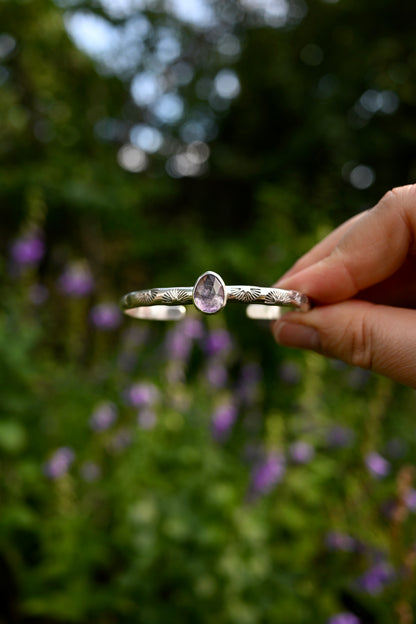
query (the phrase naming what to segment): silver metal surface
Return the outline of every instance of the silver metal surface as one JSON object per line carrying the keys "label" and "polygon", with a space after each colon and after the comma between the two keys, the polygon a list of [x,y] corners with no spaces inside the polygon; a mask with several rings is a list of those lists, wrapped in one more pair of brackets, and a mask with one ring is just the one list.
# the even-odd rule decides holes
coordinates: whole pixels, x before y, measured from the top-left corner
{"label": "silver metal surface", "polygon": [[276,288],[245,285],[236,285],[226,286],[218,274],[209,271],[200,276],[193,287],[177,287],[155,288],[130,292],[121,299],[121,307],[125,313],[136,318],[156,320],[179,320],[186,314],[185,306],[194,304],[194,292],[201,279],[207,275],[211,274],[220,279],[224,287],[225,303],[234,302],[248,304],[247,311],[247,317],[254,319],[272,320],[280,316],[280,306],[286,306],[303,311],[310,310],[311,302],[307,296],[297,291]]}
{"label": "silver metal surface", "polygon": [[249,304],[246,309],[246,314],[248,318],[255,320],[270,320],[268,321],[279,319],[282,315],[282,307],[272,306],[267,307],[261,304]]}
{"label": "silver metal surface", "polygon": [[173,306],[157,305],[153,307],[146,307],[142,306],[124,310],[125,313],[135,318],[147,320],[153,320],[164,321],[175,320],[173,321],[181,320],[186,314],[186,308],[183,306]]}

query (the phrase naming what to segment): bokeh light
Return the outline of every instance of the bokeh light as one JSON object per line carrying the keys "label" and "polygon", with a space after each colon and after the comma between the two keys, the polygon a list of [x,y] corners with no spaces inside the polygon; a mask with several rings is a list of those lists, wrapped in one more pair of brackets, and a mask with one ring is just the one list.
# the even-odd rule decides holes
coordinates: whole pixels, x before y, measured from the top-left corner
{"label": "bokeh light", "polygon": [[233,70],[227,69],[222,69],[216,76],[214,82],[214,87],[216,92],[221,98],[228,99],[233,99],[237,97],[240,92],[240,83],[237,74]]}
{"label": "bokeh light", "polygon": [[148,164],[148,160],[146,155],[143,150],[139,149],[139,148],[129,144],[127,144],[122,146],[118,152],[117,158],[119,163],[121,167],[128,171],[133,172],[140,172],[146,169]]}
{"label": "bokeh light", "polygon": [[152,126],[144,124],[137,124],[130,129],[130,140],[133,145],[148,153],[155,153],[160,149],[163,143],[163,135],[158,129]]}
{"label": "bokeh light", "polygon": [[369,188],[373,184],[375,180],[375,173],[373,169],[369,166],[360,164],[354,167],[350,173],[349,178],[352,185],[356,188],[361,190]]}

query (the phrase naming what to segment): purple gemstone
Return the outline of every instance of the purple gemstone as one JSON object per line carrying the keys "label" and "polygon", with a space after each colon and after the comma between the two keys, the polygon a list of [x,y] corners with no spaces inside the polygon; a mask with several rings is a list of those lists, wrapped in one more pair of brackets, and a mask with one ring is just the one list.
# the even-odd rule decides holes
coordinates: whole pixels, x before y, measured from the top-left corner
{"label": "purple gemstone", "polygon": [[224,307],[226,301],[225,288],[224,284],[219,276],[218,277],[215,273],[207,272],[200,277],[195,284],[193,296],[195,305],[200,311],[209,314],[214,314]]}

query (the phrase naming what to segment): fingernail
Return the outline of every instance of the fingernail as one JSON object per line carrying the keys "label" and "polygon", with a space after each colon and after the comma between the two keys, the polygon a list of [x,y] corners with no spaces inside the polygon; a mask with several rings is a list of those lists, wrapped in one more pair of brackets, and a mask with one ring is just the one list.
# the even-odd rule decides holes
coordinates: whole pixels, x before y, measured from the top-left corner
{"label": "fingernail", "polygon": [[285,321],[278,323],[274,330],[274,335],[276,340],[280,345],[284,346],[307,349],[315,351],[320,351],[320,340],[318,332],[314,328],[294,323],[284,322]]}

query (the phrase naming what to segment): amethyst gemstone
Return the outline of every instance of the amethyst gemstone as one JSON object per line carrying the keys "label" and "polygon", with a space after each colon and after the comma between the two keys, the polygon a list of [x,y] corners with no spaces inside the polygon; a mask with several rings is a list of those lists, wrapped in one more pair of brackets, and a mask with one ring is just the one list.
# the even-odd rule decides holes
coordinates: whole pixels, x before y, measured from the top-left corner
{"label": "amethyst gemstone", "polygon": [[226,300],[225,286],[220,276],[212,272],[207,272],[198,279],[194,287],[193,296],[195,306],[202,312],[208,314],[213,314],[219,311],[225,306]]}

